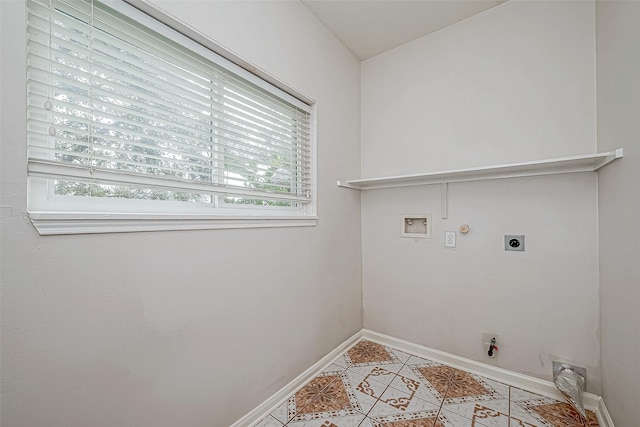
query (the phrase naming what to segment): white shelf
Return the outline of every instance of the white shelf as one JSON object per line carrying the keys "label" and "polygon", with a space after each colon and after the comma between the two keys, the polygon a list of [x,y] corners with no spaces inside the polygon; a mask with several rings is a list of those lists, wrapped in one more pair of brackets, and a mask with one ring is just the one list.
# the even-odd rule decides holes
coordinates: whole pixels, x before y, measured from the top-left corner
{"label": "white shelf", "polygon": [[360,190],[400,187],[458,182],[511,178],[595,171],[614,160],[623,157],[623,149],[620,148],[610,152],[599,153],[541,160],[528,162],[505,164],[474,168],[396,176],[338,181],[338,186]]}

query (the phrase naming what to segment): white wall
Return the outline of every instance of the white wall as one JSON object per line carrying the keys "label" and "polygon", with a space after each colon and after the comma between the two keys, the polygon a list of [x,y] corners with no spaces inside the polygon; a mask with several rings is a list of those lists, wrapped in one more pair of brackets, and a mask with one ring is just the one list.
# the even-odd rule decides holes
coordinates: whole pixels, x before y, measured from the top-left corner
{"label": "white wall", "polygon": [[595,151],[594,11],[592,2],[548,1],[511,1],[440,31],[363,62],[362,121],[362,176],[380,176],[459,168],[588,153]]}
{"label": "white wall", "polygon": [[629,427],[638,425],[637,409],[640,405],[640,298],[640,232],[637,227],[640,209],[640,121],[640,52],[637,47],[640,36],[640,3],[621,1],[597,2],[596,9],[598,124],[598,141],[601,151],[616,147],[624,147],[624,158],[599,172],[600,273],[602,385],[603,397],[617,427]]}
{"label": "white wall", "polygon": [[[590,173],[563,176],[449,184],[449,219],[440,219],[440,190],[438,186],[367,191],[362,196],[362,236],[365,327],[452,353],[551,380],[551,360],[567,360],[588,368],[588,391],[600,392],[597,209],[596,175]],[[496,164],[595,152],[595,89],[594,6],[592,2],[536,2],[512,1],[367,61],[362,64],[362,166],[363,177],[420,172]],[[401,239],[399,233],[401,213],[432,212],[434,220],[432,240]],[[495,360],[487,359],[481,345],[482,333],[498,333],[501,351]],[[503,252],[503,234],[526,234],[525,253]],[[467,236],[458,235],[457,249],[443,248],[444,230],[456,230],[465,222],[472,228]]]}
{"label": "white wall", "polygon": [[360,64],[299,2],[202,2],[156,1],[161,7],[318,103],[318,226],[307,228],[198,231],[40,237],[26,219],[25,80],[25,13],[23,1],[0,1],[2,25],[2,202],[2,426],[228,426],[361,328],[360,195],[335,187],[337,176],[359,176],[359,135]]}

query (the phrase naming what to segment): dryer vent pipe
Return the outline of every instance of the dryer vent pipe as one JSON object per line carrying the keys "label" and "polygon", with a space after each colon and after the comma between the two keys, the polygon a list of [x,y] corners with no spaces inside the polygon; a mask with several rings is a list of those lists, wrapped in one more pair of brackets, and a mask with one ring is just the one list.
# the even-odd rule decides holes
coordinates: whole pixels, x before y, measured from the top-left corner
{"label": "dryer vent pipe", "polygon": [[586,420],[586,414],[583,402],[583,394],[586,384],[586,369],[555,361],[553,362],[554,382],[556,386],[574,409]]}

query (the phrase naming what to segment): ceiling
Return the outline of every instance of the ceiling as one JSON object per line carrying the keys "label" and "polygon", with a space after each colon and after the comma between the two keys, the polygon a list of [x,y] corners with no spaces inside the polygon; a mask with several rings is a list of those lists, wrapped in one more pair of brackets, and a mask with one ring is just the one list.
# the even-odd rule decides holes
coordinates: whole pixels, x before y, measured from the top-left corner
{"label": "ceiling", "polygon": [[303,4],[357,57],[362,61],[467,18],[502,3],[507,0],[302,0]]}

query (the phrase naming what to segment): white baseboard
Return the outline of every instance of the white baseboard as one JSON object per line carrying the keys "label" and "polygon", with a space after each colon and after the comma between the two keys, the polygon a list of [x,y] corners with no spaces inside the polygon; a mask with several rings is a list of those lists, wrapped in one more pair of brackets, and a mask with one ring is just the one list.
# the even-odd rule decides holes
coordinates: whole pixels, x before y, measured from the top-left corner
{"label": "white baseboard", "polygon": [[[243,427],[252,426],[275,410],[307,382],[324,369],[338,356],[360,340],[365,339],[371,341],[457,368],[548,397],[559,400],[564,401],[563,397],[552,382],[521,374],[416,344],[366,329],[363,329],[344,342],[260,405],[229,427]],[[600,427],[615,427],[601,397],[590,393],[584,393],[583,401],[586,408],[596,413]]]}
{"label": "white baseboard", "polygon": [[613,421],[606,407],[603,399],[601,398],[599,403],[598,410],[596,413],[600,427],[614,427]]}
{"label": "white baseboard", "polygon": [[272,412],[288,399],[293,394],[324,369],[337,357],[361,339],[362,339],[363,329],[345,341],[285,386],[284,387],[230,426],[231,427],[243,427],[252,426]]}

